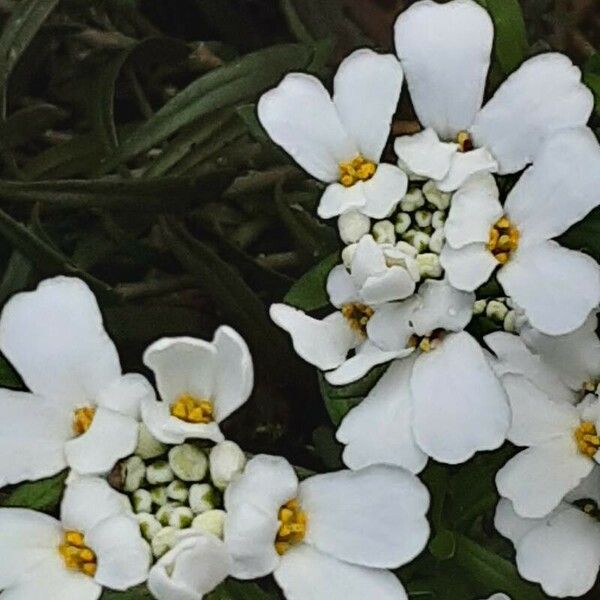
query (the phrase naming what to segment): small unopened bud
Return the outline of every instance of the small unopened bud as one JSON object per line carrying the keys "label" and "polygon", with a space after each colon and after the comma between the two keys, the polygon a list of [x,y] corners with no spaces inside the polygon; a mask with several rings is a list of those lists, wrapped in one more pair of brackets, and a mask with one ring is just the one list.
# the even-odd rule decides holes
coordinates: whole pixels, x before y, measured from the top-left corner
{"label": "small unopened bud", "polygon": [[395,229],[396,233],[400,235],[406,232],[410,227],[412,222],[411,218],[409,214],[405,212],[401,212],[396,215]]}
{"label": "small unopened bud", "polygon": [[240,447],[232,441],[223,441],[216,445],[212,448],[209,457],[211,478],[213,483],[218,489],[223,490],[228,486],[234,476],[245,468],[246,458]]}
{"label": "small unopened bud", "polygon": [[486,308],[487,302],[485,299],[479,299],[481,300],[476,300],[474,303],[473,310],[473,314],[476,315],[482,314],[484,313]]}
{"label": "small unopened bud", "polygon": [[407,212],[413,212],[425,205],[425,200],[423,194],[421,190],[416,188],[407,193],[401,201],[400,206],[401,210]]}
{"label": "small unopened bud", "polygon": [[433,205],[439,210],[446,210],[450,204],[450,194],[440,191],[437,187],[434,181],[430,180],[423,187],[423,192],[428,202]]}
{"label": "small unopened bud", "polygon": [[151,489],[150,492],[152,503],[158,506],[163,506],[167,503],[168,499],[166,491],[166,487],[162,486],[158,486]]}
{"label": "small unopened bud", "polygon": [[192,511],[189,507],[184,506],[180,506],[172,510],[169,516],[168,525],[177,529],[183,529],[189,527],[193,521],[194,515]]}
{"label": "small unopened bud", "polygon": [[156,517],[161,524],[161,525],[165,526],[169,525],[170,516],[175,509],[181,506],[181,504],[176,502],[167,502],[165,505],[161,506],[155,514]]}
{"label": "small unopened bud", "polygon": [[503,322],[503,329],[510,333],[515,333],[517,330],[517,314],[515,310],[510,310],[506,315]]}
{"label": "small unopened bud", "polygon": [[182,481],[176,480],[167,485],[166,491],[167,497],[173,500],[184,503],[187,499],[189,493],[188,488]]}
{"label": "small unopened bud", "polygon": [[502,323],[508,312],[508,309],[504,303],[497,300],[492,300],[488,302],[486,309],[486,315],[493,320],[497,322]]}
{"label": "small unopened bud", "polygon": [[418,226],[424,228],[430,226],[432,221],[432,212],[425,210],[417,210],[415,213],[415,220]]}
{"label": "small unopened bud", "polygon": [[217,505],[218,500],[217,491],[209,484],[203,483],[201,484],[195,484],[191,486],[189,494],[189,504],[193,512],[197,514],[205,512],[212,509]]}
{"label": "small unopened bud", "polygon": [[170,483],[174,478],[173,472],[169,465],[166,461],[160,460],[148,466],[146,470],[146,477],[148,482],[152,485]]}
{"label": "small unopened bud", "polygon": [[142,536],[148,541],[151,541],[156,534],[162,529],[161,525],[154,515],[150,514],[146,512],[142,512],[135,515],[135,517],[138,522]]}
{"label": "small unopened bud", "polygon": [[349,244],[351,245],[345,246],[341,253],[342,262],[347,269],[351,268],[350,267],[358,246],[358,244]]}
{"label": "small unopened bud", "polygon": [[142,513],[144,512],[149,513],[152,508],[152,499],[151,495],[149,491],[144,489],[137,489],[133,494],[131,499],[134,512],[138,513]]}
{"label": "small unopened bud", "polygon": [[429,249],[433,252],[437,254],[441,253],[444,243],[445,237],[443,229],[436,229],[433,233],[430,238],[429,245]]}
{"label": "small unopened bud", "polygon": [[169,465],[177,477],[183,481],[192,482],[200,481],[205,477],[208,467],[208,461],[203,451],[192,444],[185,443],[174,447],[169,451]]}
{"label": "small unopened bud", "polygon": [[124,481],[123,490],[129,492],[133,492],[139,488],[144,480],[146,469],[143,460],[137,456],[132,456],[123,462],[124,474]]}
{"label": "small unopened bud", "polygon": [[388,220],[383,220],[375,223],[372,228],[372,233],[373,237],[377,243],[382,244],[395,244],[396,240],[395,231],[394,226],[392,222]]}
{"label": "small unopened bud", "polygon": [[423,232],[417,231],[410,242],[417,251],[417,253],[425,252],[429,248],[430,236]]}
{"label": "small unopened bud", "polygon": [[225,511],[218,509],[213,509],[196,516],[192,522],[191,527],[197,530],[214,535],[222,539],[223,537],[224,523],[226,515]]}
{"label": "small unopened bud", "polygon": [[444,211],[436,210],[432,215],[432,219],[431,224],[435,230],[443,228],[446,219],[446,215]]}
{"label": "small unopened bud", "polygon": [[138,443],[135,450],[135,454],[145,460],[151,459],[162,455],[166,450],[166,446],[154,438],[144,423],[139,424]]}
{"label": "small unopened bud", "polygon": [[341,239],[345,244],[349,244],[357,242],[370,231],[370,218],[357,211],[353,210],[340,215],[338,219],[338,228]]}
{"label": "small unopened bud", "polygon": [[416,257],[417,253],[416,249],[412,245],[405,241],[397,241],[395,248],[399,251],[405,255],[412,257]]}
{"label": "small unopened bud", "polygon": [[425,278],[436,278],[441,276],[443,271],[437,254],[431,253],[424,253],[417,256],[416,259],[421,276]]}
{"label": "small unopened bud", "polygon": [[177,540],[177,534],[178,530],[172,527],[164,527],[154,535],[151,541],[152,552],[155,558],[159,558],[168,552],[175,544]]}

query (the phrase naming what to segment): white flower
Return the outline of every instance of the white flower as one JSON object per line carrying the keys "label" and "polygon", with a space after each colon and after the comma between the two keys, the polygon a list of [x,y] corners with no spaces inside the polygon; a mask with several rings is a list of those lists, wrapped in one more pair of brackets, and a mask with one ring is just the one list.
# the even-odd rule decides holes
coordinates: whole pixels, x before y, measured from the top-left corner
{"label": "white flower", "polygon": [[600,147],[590,129],[580,128],[563,130],[550,136],[535,155],[533,165],[527,169],[509,193],[504,206],[500,204],[498,190],[492,176],[485,174],[472,177],[454,196],[445,226],[446,244],[439,257],[450,281],[458,289],[473,290],[486,281],[494,269],[499,266],[497,277],[504,290],[525,313],[532,325],[544,333],[558,335],[570,332],[582,324],[590,312],[600,301],[600,268],[592,258],[582,253],[564,248],[553,240],[600,203]]}
{"label": "white flower", "polygon": [[[547,595],[560,598],[581,596],[592,588],[597,578],[600,565],[600,523],[598,519],[598,509],[600,482],[597,470],[593,476],[588,478],[570,497],[567,502],[562,502],[547,516],[540,518],[523,518],[516,513],[510,501],[502,497],[497,507],[495,517],[495,525],[499,532],[513,542],[516,550],[516,562],[520,575],[526,579],[540,584]],[[572,503],[581,499],[576,505]]]}
{"label": "white flower", "polygon": [[150,345],[144,353],[144,364],[153,370],[161,401],[146,400],[142,404],[142,417],[151,434],[160,441],[169,444],[180,444],[189,438],[203,438],[218,442],[225,439],[218,425],[241,406],[250,396],[253,385],[253,363],[248,347],[239,334],[228,326],[222,326],[217,329],[212,342],[188,337],[163,338]]}
{"label": "white flower", "polygon": [[508,395],[512,411],[512,422],[507,437],[515,445],[528,447],[507,462],[497,474],[496,481],[499,493],[511,501],[516,512],[522,517],[533,518],[543,517],[558,506],[562,499],[598,466],[600,439],[597,432],[600,427],[600,399],[590,394],[580,404],[573,405],[573,394],[539,358],[532,354],[518,337],[511,334],[499,332],[486,336],[485,341],[498,357],[499,363],[497,367]]}
{"label": "white flower", "polygon": [[240,447],[234,442],[227,440],[215,445],[211,450],[209,455],[210,475],[213,483],[218,489],[223,490],[227,487],[235,475],[242,471],[246,463],[246,456]]}
{"label": "white flower", "polygon": [[224,539],[233,561],[231,574],[238,579],[252,579],[272,573],[287,598],[294,600],[325,598],[329,600],[363,600],[367,598],[406,600],[407,596],[397,578],[385,569],[395,568],[410,561],[423,550],[429,535],[429,526],[425,516],[429,505],[429,496],[426,488],[416,477],[398,468],[387,465],[377,465],[357,472],[343,471],[314,476],[299,482],[291,465],[284,458],[260,455],[249,461],[243,474],[233,481],[225,493],[226,522]]}
{"label": "white flower", "polygon": [[[331,303],[339,310],[322,320],[317,320],[294,308],[283,304],[273,304],[270,309],[270,316],[276,324],[290,333],[295,350],[303,359],[324,371],[329,371],[327,378],[339,384],[355,381],[367,373],[373,366],[410,353],[401,339],[394,339],[388,334],[398,325],[386,309],[391,300],[407,298],[415,290],[415,281],[406,269],[398,265],[388,266],[383,248],[376,243],[371,236],[364,236],[358,244],[351,263],[350,273],[342,264],[333,268],[328,277],[327,288]],[[379,323],[385,322],[386,331],[372,331],[373,317],[381,312],[381,316],[375,320]],[[348,353],[355,348],[355,354],[347,359]]]}
{"label": "white flower", "polygon": [[119,590],[125,590],[146,580],[150,563],[150,553],[147,543],[142,539],[138,524],[128,508],[126,498],[115,491],[102,478],[82,477],[67,485],[62,504],[60,521],[48,515],[27,509],[0,508],[0,588],[2,597],[27,600],[41,598],[48,600],[96,600],[101,594],[103,587]]}
{"label": "white flower", "polygon": [[395,361],[364,400],[347,414],[337,432],[337,439],[346,445],[343,458],[346,465],[354,469],[381,462],[399,465],[415,473],[423,469],[429,456],[441,462],[456,464],[465,461],[477,451],[498,448],[504,441],[510,420],[510,412],[505,393],[481,347],[464,329],[471,319],[474,295],[454,289],[446,281],[428,280],[421,285],[416,296],[403,302],[385,305],[386,314],[375,313],[370,323],[376,333],[397,339],[397,345],[412,348],[413,356]]}
{"label": "white flower", "polygon": [[379,162],[389,134],[391,119],[396,110],[403,78],[402,70],[397,59],[391,55],[380,55],[368,49],[360,49],[349,55],[340,65],[334,80],[333,99],[320,81],[313,76],[301,73],[288,74],[277,87],[264,94],[258,104],[258,117],[273,141],[283,147],[301,167],[317,179],[327,184],[318,208],[318,214],[323,218],[330,218],[351,210],[356,210],[367,216],[380,219],[388,215],[405,194],[408,182],[406,175],[395,165]]}
{"label": "white flower", "polygon": [[565,128],[585,125],[593,109],[593,95],[581,81],[581,73],[566,56],[554,53],[541,54],[526,61],[504,81],[490,101],[481,109],[494,35],[493,23],[487,11],[472,0],[454,0],[444,4],[425,0],[415,3],[398,17],[395,27],[395,43],[416,113],[425,130],[417,135],[399,138],[394,146],[402,167],[417,175],[437,180],[441,190],[448,191],[456,189],[473,174],[485,172],[512,173],[520,170],[532,161],[543,138],[550,133]]}
{"label": "white flower", "polygon": [[117,460],[132,453],[137,445],[140,400],[155,398],[152,388],[142,375],[132,374],[123,375],[115,346],[103,328],[102,317],[93,294],[81,280],[64,277],[58,277],[41,282],[36,291],[16,294],[4,307],[0,321],[0,349],[19,373],[30,392],[22,392],[0,389],[0,487],[7,484],[50,476],[69,466],[82,474],[98,474],[108,472]]}
{"label": "white flower", "polygon": [[150,571],[147,585],[149,590],[157,600],[202,600],[205,594],[209,593],[228,576],[231,561],[223,542],[214,536],[190,530],[179,533],[176,545],[159,559]]}

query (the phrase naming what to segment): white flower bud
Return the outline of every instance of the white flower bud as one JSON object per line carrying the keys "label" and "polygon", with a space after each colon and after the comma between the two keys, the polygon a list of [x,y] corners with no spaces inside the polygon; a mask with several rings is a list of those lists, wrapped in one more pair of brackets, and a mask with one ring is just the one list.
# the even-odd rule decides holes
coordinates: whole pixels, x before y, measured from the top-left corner
{"label": "white flower bud", "polygon": [[418,226],[424,228],[430,226],[432,221],[432,212],[425,210],[419,210],[415,212],[415,219]]}
{"label": "white flower bud", "polygon": [[409,214],[404,212],[399,212],[396,217],[395,229],[396,233],[400,235],[406,232],[410,227],[412,222]]}
{"label": "white flower bud", "polygon": [[146,470],[145,464],[141,458],[137,456],[132,456],[123,463],[124,471],[124,484],[123,489],[127,492],[132,492],[136,490],[141,486],[145,476]]}
{"label": "white flower bud", "polygon": [[432,219],[431,224],[434,229],[439,229],[443,228],[446,218],[445,212],[438,210],[432,213]]}
{"label": "white flower bud", "polygon": [[417,256],[416,259],[421,276],[427,278],[427,277],[432,278],[441,277],[443,270],[440,263],[438,255],[433,253],[424,253]]}
{"label": "white flower bud", "polygon": [[139,513],[145,512],[148,513],[152,510],[152,499],[151,495],[149,491],[144,489],[137,489],[133,494],[131,499],[134,512]]}
{"label": "white flower bud", "polygon": [[443,229],[436,229],[431,236],[429,243],[429,249],[436,254],[440,254],[442,250],[444,243],[445,237]]}
{"label": "white flower bud", "polygon": [[160,523],[164,526],[168,525],[171,513],[177,508],[181,506],[181,504],[177,502],[168,502],[160,507],[155,514],[156,517]]}
{"label": "white flower bud", "polygon": [[159,460],[147,467],[146,472],[146,480],[152,485],[170,483],[174,478],[173,472],[168,463],[163,460]]}
{"label": "white flower bud", "polygon": [[203,451],[192,444],[184,443],[171,449],[168,456],[169,460],[169,465],[177,477],[183,481],[192,482],[200,481],[205,477],[208,467],[208,461]]}
{"label": "white flower bud", "polygon": [[165,452],[167,447],[159,441],[154,438],[144,423],[140,423],[138,435],[138,443],[134,453],[138,456],[145,460],[151,459],[160,456]]}
{"label": "white flower bud", "polygon": [[229,484],[234,476],[245,468],[246,460],[245,455],[239,446],[231,441],[224,441],[212,447],[209,458],[210,464],[210,473],[213,484],[220,490],[224,490]]}
{"label": "white flower bud", "polygon": [[434,181],[430,180],[423,187],[423,192],[428,202],[433,205],[439,210],[445,210],[449,207],[451,195],[440,191],[437,187]]}
{"label": "white flower bud", "polygon": [[180,506],[172,510],[169,517],[168,525],[177,529],[183,529],[189,527],[193,521],[194,515],[192,511],[189,507],[184,506]]}
{"label": "white flower bud", "polygon": [[358,246],[358,244],[351,244],[344,247],[341,253],[341,258],[344,265],[348,270],[350,267]]}
{"label": "white flower bud", "polygon": [[153,504],[158,506],[162,506],[167,503],[168,499],[166,491],[166,487],[162,486],[158,486],[151,489],[150,493]]}
{"label": "white flower bud", "polygon": [[425,205],[425,200],[422,191],[416,188],[407,193],[401,201],[400,206],[401,210],[407,212],[412,212]]}
{"label": "white flower bud", "polygon": [[204,483],[200,484],[195,484],[191,486],[189,496],[189,504],[193,512],[197,514],[205,512],[214,508],[218,502],[217,491],[209,484]]}
{"label": "white flower bud", "polygon": [[510,310],[506,315],[503,321],[503,329],[510,333],[515,333],[517,330],[517,314],[515,310]]}
{"label": "white flower bud", "polygon": [[428,249],[430,240],[430,236],[423,232],[417,231],[412,238],[410,242],[417,251],[417,253],[421,253]]}
{"label": "white flower bud", "polygon": [[178,530],[172,527],[164,527],[154,535],[151,541],[152,552],[155,558],[159,558],[172,548],[175,544],[177,540],[177,534]]}
{"label": "white flower bud", "polygon": [[370,218],[355,210],[352,210],[339,216],[337,224],[340,236],[342,240],[345,244],[349,244],[357,242],[370,231]]}
{"label": "white flower bud", "polygon": [[222,539],[223,537],[224,523],[226,516],[226,512],[219,509],[213,509],[196,516],[192,522],[191,527],[197,530],[214,535]]}
{"label": "white flower bud", "polygon": [[188,498],[189,491],[187,486],[182,481],[176,480],[167,485],[166,491],[167,497],[173,500],[184,503]]}
{"label": "white flower bud", "polygon": [[479,299],[481,300],[476,300],[473,307],[473,314],[476,315],[483,314],[486,308],[487,304],[487,300],[483,299]]}
{"label": "white flower bud", "polygon": [[395,244],[396,238],[394,226],[392,222],[388,220],[383,220],[375,223],[372,228],[372,233],[373,237],[377,243],[382,244]]}
{"label": "white flower bud", "polygon": [[492,300],[488,302],[486,309],[486,315],[493,320],[502,323],[508,312],[508,309],[504,303],[500,301],[496,300]]}
{"label": "white flower bud", "polygon": [[146,512],[142,512],[135,515],[135,517],[138,522],[142,536],[148,541],[151,541],[156,534],[162,529],[161,525],[154,515],[150,514]]}

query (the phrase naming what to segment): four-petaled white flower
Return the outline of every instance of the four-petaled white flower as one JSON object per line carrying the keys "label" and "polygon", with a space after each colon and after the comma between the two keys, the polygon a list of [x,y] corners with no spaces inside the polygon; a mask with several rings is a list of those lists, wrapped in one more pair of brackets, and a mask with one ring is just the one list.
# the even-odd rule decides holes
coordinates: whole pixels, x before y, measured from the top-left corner
{"label": "four-petaled white flower", "polygon": [[57,277],[42,282],[35,291],[16,294],[4,307],[0,320],[0,349],[19,373],[30,392],[0,389],[0,487],[7,484],[50,476],[69,466],[82,474],[101,474],[109,471],[117,460],[131,454],[136,447],[138,436],[139,405],[142,400],[153,400],[155,392],[143,376],[135,374],[123,375],[116,348],[104,329],[101,314],[93,294],[82,280],[64,277]]}
{"label": "four-petaled white flower", "polygon": [[228,576],[231,566],[231,560],[224,544],[220,539],[209,534],[204,534],[195,530],[183,530],[178,533],[178,540],[175,546],[158,560],[150,571],[148,579],[148,588],[157,600],[201,600]]}
{"label": "four-petaled white flower", "polygon": [[506,333],[499,332],[486,336],[485,341],[499,359],[496,367],[508,394],[512,412],[512,422],[507,437],[515,445],[528,447],[507,462],[496,474],[496,483],[500,494],[511,501],[516,512],[522,517],[531,518],[543,517],[558,506],[565,496],[594,470],[598,470],[600,439],[597,432],[600,428],[600,400],[590,393],[579,404],[573,405],[573,392],[569,390],[563,395],[564,386],[556,382],[557,376],[538,357],[529,351],[519,337]]}
{"label": "four-petaled white flower", "polygon": [[489,66],[494,34],[493,24],[488,12],[472,0],[455,0],[442,4],[428,0],[415,3],[398,17],[395,26],[395,43],[416,113],[425,130],[419,134],[398,138],[394,146],[401,166],[414,174],[437,180],[439,188],[444,191],[455,190],[474,173],[495,172],[504,174],[517,172],[532,161],[543,138],[553,131],[585,125],[593,109],[593,95],[581,81],[581,73],[566,56],[555,53],[541,54],[526,61],[503,83],[485,106],[481,109]]}
{"label": "four-petaled white flower", "polygon": [[277,87],[264,94],[258,104],[258,117],[273,141],[283,147],[301,167],[317,179],[328,184],[318,206],[318,214],[323,218],[333,217],[354,209],[372,218],[383,218],[390,214],[407,190],[408,178],[396,165],[380,162],[400,95],[403,77],[399,61],[393,55],[380,55],[369,49],[361,49],[354,52],[342,61],[335,77],[333,99],[318,78],[302,73],[288,74]]}
{"label": "four-petaled white flower", "polygon": [[225,440],[218,425],[247,401],[252,391],[254,377],[252,357],[244,340],[236,331],[227,326],[221,326],[216,331],[212,342],[189,337],[163,338],[150,345],[144,353],[144,364],[154,372],[160,400],[146,399],[141,406],[143,420],[148,429],[157,440],[168,444],[179,444],[190,438],[203,438],[218,442]]}
{"label": "four-petaled white flower", "polygon": [[473,290],[486,281],[494,269],[499,266],[497,276],[505,291],[524,311],[531,324],[540,331],[554,335],[565,334],[579,327],[600,301],[600,268],[594,259],[582,253],[564,248],[553,240],[600,203],[600,147],[590,129],[565,129],[550,136],[536,154],[533,165],[527,169],[509,193],[504,206],[500,204],[498,189],[492,176],[485,174],[472,177],[454,196],[444,230],[447,241],[439,258],[451,283],[459,289]]}
{"label": "four-petaled white flower", "polygon": [[146,581],[151,559],[151,554],[148,545],[141,536],[138,524],[131,512],[127,498],[112,489],[105,480],[94,477],[81,477],[67,485],[61,507],[61,520],[29,509],[0,508],[0,593],[1,598],[29,600],[41,598],[48,600],[95,600],[100,597],[103,587],[118,590],[124,590]]}
{"label": "four-petaled white flower", "polygon": [[399,465],[417,474],[425,466],[428,456],[445,463],[461,463],[478,451],[498,448],[505,440],[510,421],[510,412],[506,395],[483,350],[472,336],[463,330],[471,319],[474,295],[454,289],[445,281],[427,280],[421,286],[417,294],[405,301],[386,305],[372,317],[371,327],[379,336],[393,338],[397,346],[409,347],[413,355],[394,362],[364,400],[347,414],[337,432],[337,439],[346,445],[343,457],[346,465],[354,469],[381,462]]}
{"label": "four-petaled white flower", "polygon": [[[296,352],[308,362],[327,372],[326,378],[336,384],[349,383],[362,377],[374,366],[408,354],[412,351],[401,338],[394,338],[389,334],[403,323],[395,322],[394,317],[386,308],[391,301],[406,298],[414,292],[416,282],[405,267],[398,265],[388,266],[383,248],[375,242],[371,236],[364,236],[359,243],[351,262],[350,272],[342,265],[335,266],[328,276],[327,289],[332,304],[339,310],[321,320],[314,319],[301,311],[285,304],[273,304],[270,309],[270,315],[275,323],[290,333]],[[349,352],[354,349],[356,354],[347,359]],[[373,323],[377,323],[377,329],[373,330]]]}
{"label": "four-petaled white flower", "polygon": [[233,561],[231,574],[238,579],[252,579],[272,573],[287,598],[294,600],[325,598],[329,600],[363,600],[368,597],[386,600],[406,600],[407,596],[399,580],[387,570],[408,563],[423,550],[429,535],[429,526],[425,515],[429,505],[429,495],[424,485],[413,475],[399,468],[387,465],[377,465],[356,472],[344,471],[313,476],[300,482],[290,464],[284,458],[260,455],[248,462],[244,473],[232,482],[225,492],[226,521],[224,539]]}

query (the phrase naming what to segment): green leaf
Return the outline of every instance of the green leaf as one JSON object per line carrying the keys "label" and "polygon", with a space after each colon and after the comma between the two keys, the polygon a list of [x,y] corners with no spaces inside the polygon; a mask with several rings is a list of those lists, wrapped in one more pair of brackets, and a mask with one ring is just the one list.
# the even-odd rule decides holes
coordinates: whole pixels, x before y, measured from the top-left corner
{"label": "green leaf", "polygon": [[237,581],[232,579],[228,579],[207,596],[207,600],[273,600],[274,597],[263,590],[255,583],[248,581]]}
{"label": "green leaf", "polygon": [[0,124],[0,147],[5,148],[11,148],[24,144],[52,127],[65,118],[65,112],[52,104],[46,103],[41,103],[24,108],[15,112],[4,122]]}
{"label": "green leaf", "polygon": [[333,430],[329,426],[321,425],[313,431],[312,439],[315,451],[327,469],[333,471],[338,470],[343,468],[342,457],[343,446],[336,440]]}
{"label": "green leaf", "polygon": [[0,305],[3,305],[10,296],[15,293],[24,289],[26,286],[33,269],[31,261],[17,251],[13,251],[9,259],[4,273],[0,282]]}
{"label": "green leaf", "polygon": [[428,549],[435,558],[441,561],[445,561],[450,559],[454,556],[456,548],[456,541],[453,533],[448,530],[441,530],[431,539],[428,545]]}
{"label": "green leaf", "polygon": [[311,311],[323,308],[329,305],[329,299],[326,289],[327,278],[331,269],[340,262],[339,253],[335,252],[324,259],[303,275],[290,289],[284,298],[285,303],[305,311]]}
{"label": "green leaf", "polygon": [[126,591],[104,590],[100,600],[153,600],[154,596],[149,592],[145,586],[139,586]]}
{"label": "green leaf", "polygon": [[58,505],[62,496],[68,471],[65,470],[55,476],[37,481],[24,483],[13,489],[11,493],[1,502],[2,506],[9,507],[29,508],[30,509],[48,512],[53,511]]}
{"label": "green leaf", "polygon": [[558,239],[560,244],[568,248],[576,250],[581,250],[589,254],[598,261],[600,260],[600,208],[596,208],[581,221],[574,225]]}
{"label": "green leaf", "polygon": [[20,377],[4,356],[0,354],[0,387],[4,388],[23,389],[23,383]]}

